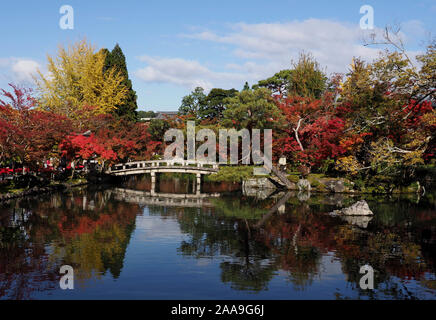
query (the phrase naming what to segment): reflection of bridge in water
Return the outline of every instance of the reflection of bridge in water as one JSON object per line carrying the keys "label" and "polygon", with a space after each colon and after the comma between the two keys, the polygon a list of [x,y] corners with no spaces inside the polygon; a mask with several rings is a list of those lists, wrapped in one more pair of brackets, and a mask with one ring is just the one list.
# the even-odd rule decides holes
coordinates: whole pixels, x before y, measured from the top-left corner
{"label": "reflection of bridge in water", "polygon": [[174,207],[213,207],[213,205],[208,198],[215,198],[220,197],[220,193],[212,193],[208,194],[204,193],[188,194],[160,193],[128,189],[120,188],[116,188],[108,191],[114,194],[116,200],[119,200],[144,205],[152,205]]}

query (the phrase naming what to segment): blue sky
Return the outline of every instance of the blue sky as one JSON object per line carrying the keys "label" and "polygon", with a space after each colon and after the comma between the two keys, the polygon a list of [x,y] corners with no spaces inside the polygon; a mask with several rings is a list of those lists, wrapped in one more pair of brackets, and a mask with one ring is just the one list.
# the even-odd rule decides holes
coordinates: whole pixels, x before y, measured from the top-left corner
{"label": "blue sky", "polygon": [[[362,16],[359,12],[361,5],[371,5],[374,9],[375,28],[382,28],[388,24],[400,24],[407,48],[413,55],[423,49],[421,42],[436,34],[436,0],[396,1],[362,1],[358,0],[338,1],[261,1],[253,0],[189,1],[142,1],[136,0],[114,1],[95,1],[63,0],[29,1],[9,1],[2,4],[0,15],[1,44],[0,57],[0,88],[5,88],[8,82],[30,84],[31,75],[38,67],[44,71],[46,63],[46,53],[55,54],[58,44],[69,44],[85,37],[98,48],[105,47],[111,49],[118,42],[126,55],[129,72],[138,96],[138,104],[142,110],[176,110],[180,104],[181,98],[197,86],[203,86],[206,90],[215,87],[242,89],[245,80],[252,84],[290,65],[302,50],[312,53],[328,72],[345,72],[353,56],[360,56],[369,60],[376,56],[377,48],[362,47],[361,37],[368,31],[361,31],[358,24]],[[74,30],[62,30],[59,26],[61,5],[71,5],[74,10]]]}

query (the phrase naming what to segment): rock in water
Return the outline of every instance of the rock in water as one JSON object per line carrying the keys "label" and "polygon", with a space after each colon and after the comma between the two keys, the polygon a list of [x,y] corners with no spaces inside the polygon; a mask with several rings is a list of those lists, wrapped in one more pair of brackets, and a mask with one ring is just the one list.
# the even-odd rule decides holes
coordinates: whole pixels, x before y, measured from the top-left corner
{"label": "rock in water", "polygon": [[352,216],[364,216],[373,215],[373,213],[370,209],[366,201],[362,200],[357,202],[351,206],[338,211],[339,215],[340,214]]}

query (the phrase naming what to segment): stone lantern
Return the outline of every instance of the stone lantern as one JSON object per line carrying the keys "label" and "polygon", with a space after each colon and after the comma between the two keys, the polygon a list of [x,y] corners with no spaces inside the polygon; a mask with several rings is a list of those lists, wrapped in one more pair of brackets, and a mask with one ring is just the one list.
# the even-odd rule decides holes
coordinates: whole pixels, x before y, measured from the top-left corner
{"label": "stone lantern", "polygon": [[287,162],[286,157],[283,156],[279,158],[279,167],[280,171],[281,171],[285,172],[286,170],[286,164]]}

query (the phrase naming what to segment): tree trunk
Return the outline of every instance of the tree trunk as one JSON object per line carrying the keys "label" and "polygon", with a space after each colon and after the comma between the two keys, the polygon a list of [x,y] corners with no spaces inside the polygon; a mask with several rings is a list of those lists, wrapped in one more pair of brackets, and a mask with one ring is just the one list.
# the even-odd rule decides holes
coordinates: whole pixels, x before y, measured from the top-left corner
{"label": "tree trunk", "polygon": [[295,131],[295,136],[296,140],[300,147],[301,151],[304,151],[304,149],[300,141],[299,137],[298,132],[300,128],[301,123],[303,119],[300,118],[299,120],[296,128],[293,128],[294,133]]}

